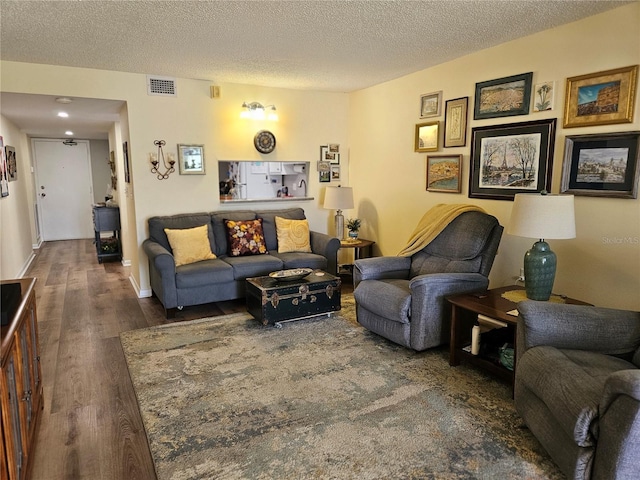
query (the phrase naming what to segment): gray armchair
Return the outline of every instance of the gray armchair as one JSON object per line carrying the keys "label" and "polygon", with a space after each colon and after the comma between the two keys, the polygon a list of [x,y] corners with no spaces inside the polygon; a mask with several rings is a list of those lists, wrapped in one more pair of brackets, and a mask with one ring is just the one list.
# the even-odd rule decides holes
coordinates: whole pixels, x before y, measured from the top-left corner
{"label": "gray armchair", "polygon": [[450,335],[450,309],[444,297],[456,294],[485,290],[488,286],[488,276],[494,260],[503,230],[495,217],[482,212],[473,211],[464,213],[454,219],[431,243],[410,257],[380,257],[357,260],[354,266],[354,280],[357,320],[364,327],[396,343],[418,351],[448,343]]}
{"label": "gray armchair", "polygon": [[640,313],[580,305],[568,305],[543,302],[525,301],[518,304],[519,314],[514,398],[517,411],[532,432],[566,476],[571,479],[638,479],[640,474]]}

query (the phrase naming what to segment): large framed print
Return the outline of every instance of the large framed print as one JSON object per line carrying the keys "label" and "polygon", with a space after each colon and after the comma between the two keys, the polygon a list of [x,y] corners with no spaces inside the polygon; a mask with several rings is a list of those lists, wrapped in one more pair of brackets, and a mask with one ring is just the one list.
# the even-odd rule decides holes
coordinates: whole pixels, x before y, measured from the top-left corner
{"label": "large framed print", "polygon": [[556,119],[545,120],[472,128],[472,135],[470,175],[469,184],[469,197],[505,200],[513,200],[514,194],[538,192],[542,190],[550,191],[556,124]]}
{"label": "large framed print", "polygon": [[564,119],[563,124],[564,128],[622,123],[632,123],[635,104],[635,94],[637,86],[638,65],[567,78],[565,95]]}
{"label": "large framed print", "polygon": [[532,84],[532,72],[476,83],[474,110],[474,120],[519,115],[525,115],[529,113]]}
{"label": "large framed print", "polygon": [[640,131],[629,132],[567,136],[565,140],[565,146],[561,192],[571,193],[575,195],[626,198],[637,198],[639,177]]}
{"label": "large framed print", "polygon": [[446,101],[445,118],[444,147],[457,147],[466,145],[467,117],[468,102],[469,96]]}
{"label": "large framed print", "polygon": [[182,175],[205,175],[204,146],[202,145],[192,145],[178,144],[179,164],[179,173]]}

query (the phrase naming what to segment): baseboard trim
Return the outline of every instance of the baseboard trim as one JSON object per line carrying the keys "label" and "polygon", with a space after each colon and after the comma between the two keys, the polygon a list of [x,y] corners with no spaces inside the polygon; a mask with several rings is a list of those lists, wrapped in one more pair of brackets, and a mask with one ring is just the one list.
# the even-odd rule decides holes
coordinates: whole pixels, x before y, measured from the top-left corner
{"label": "baseboard trim", "polygon": [[23,267],[20,271],[18,275],[18,278],[24,278],[25,275],[28,270],[35,259],[36,257],[35,253],[32,251],[30,254]]}
{"label": "baseboard trim", "polygon": [[130,274],[129,279],[139,299],[140,298],[147,298],[152,296],[152,290],[150,289],[141,289],[138,284],[134,277]]}

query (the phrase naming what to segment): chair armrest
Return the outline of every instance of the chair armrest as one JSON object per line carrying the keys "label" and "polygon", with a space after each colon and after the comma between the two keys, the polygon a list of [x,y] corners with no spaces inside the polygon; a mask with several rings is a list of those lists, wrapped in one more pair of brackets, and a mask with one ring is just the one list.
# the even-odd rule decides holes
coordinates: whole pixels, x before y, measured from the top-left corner
{"label": "chair armrest", "polygon": [[310,241],[312,252],[324,256],[328,262],[327,268],[328,272],[335,275],[337,272],[337,253],[340,247],[340,240],[337,238],[320,232],[310,231]]}
{"label": "chair armrest", "polygon": [[408,279],[410,273],[411,257],[400,257],[390,256],[388,257],[377,257],[355,260],[354,265],[353,273],[354,289],[362,280],[397,279]]}
{"label": "chair armrest", "polygon": [[527,349],[537,345],[549,345],[557,348],[585,350],[617,355],[633,352],[640,346],[640,312],[636,312],[583,305],[559,304],[526,300],[518,304],[519,317],[518,324],[519,343],[518,348],[522,354]]}
{"label": "chair armrest", "polygon": [[630,369],[628,370],[623,370],[610,374],[605,381],[605,386],[602,399],[600,403],[600,416],[603,416],[618,397],[622,395],[627,396],[640,403],[640,369]]}
{"label": "chair armrest", "polygon": [[451,306],[446,300],[447,296],[465,293],[484,291],[488,286],[488,278],[478,273],[438,273],[421,275],[413,278],[409,284],[412,293],[411,302],[411,344],[413,349],[420,350],[449,342],[450,336],[450,318]]}

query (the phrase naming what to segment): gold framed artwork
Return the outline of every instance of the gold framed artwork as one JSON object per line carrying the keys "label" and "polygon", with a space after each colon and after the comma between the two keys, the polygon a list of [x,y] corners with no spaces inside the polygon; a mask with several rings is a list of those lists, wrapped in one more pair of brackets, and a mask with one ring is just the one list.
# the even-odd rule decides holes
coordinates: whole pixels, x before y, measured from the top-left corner
{"label": "gold framed artwork", "polygon": [[437,151],[439,147],[439,121],[432,122],[416,124],[415,131],[415,152],[424,152]]}
{"label": "gold framed artwork", "polygon": [[178,144],[179,166],[179,173],[182,175],[205,175],[204,145],[192,145]]}
{"label": "gold framed artwork", "polygon": [[427,156],[426,181],[426,190],[434,192],[457,193],[461,193],[461,177],[462,155],[438,155],[436,156]]}
{"label": "gold framed artwork", "polygon": [[467,117],[468,104],[469,96],[446,101],[445,116],[445,120],[444,147],[457,147],[466,145]]}
{"label": "gold framed artwork", "polygon": [[567,78],[566,85],[563,128],[625,123],[632,123],[637,83],[638,65],[626,67],[589,74]]}

